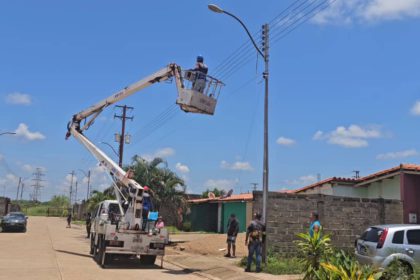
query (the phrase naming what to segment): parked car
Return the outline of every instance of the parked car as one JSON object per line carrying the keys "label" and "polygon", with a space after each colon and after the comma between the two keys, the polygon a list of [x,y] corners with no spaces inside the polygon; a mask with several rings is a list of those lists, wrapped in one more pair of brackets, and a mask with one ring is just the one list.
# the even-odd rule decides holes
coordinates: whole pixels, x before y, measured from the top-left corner
{"label": "parked car", "polygon": [[26,232],[27,226],[27,218],[24,213],[18,212],[10,212],[10,213],[3,217],[0,224],[0,229],[1,227],[3,231],[12,230],[19,230],[25,232]]}
{"label": "parked car", "polygon": [[402,225],[380,225],[369,227],[355,242],[355,255],[359,262],[363,264],[369,264],[381,268],[386,268],[392,261],[396,260],[406,267],[409,272],[413,272],[416,267],[420,265],[420,225]]}

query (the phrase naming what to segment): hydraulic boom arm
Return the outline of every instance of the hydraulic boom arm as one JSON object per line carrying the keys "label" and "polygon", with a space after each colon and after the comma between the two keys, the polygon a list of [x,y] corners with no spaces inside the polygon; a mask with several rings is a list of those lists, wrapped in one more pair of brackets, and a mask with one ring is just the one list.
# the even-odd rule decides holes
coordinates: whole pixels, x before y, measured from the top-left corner
{"label": "hydraulic boom arm", "polygon": [[[173,63],[147,77],[127,87],[94,105],[74,115],[68,125],[67,130],[66,139],[73,135],[89,152],[93,154],[103,167],[105,167],[115,181],[120,183],[121,188],[114,183],[114,189],[117,199],[122,206],[125,212],[124,217],[122,217],[122,228],[137,230],[141,229],[143,191],[143,187],[134,180],[128,177],[125,171],[103,152],[90,141],[83,133],[86,130],[91,126],[98,115],[107,107],[155,83],[174,78],[178,92],[177,104],[186,112],[213,114],[219,92],[223,83],[214,78],[207,76],[205,80],[207,84],[206,88],[202,91],[198,91],[194,89],[188,89],[184,86],[184,82],[181,67]],[[81,126],[81,120],[87,120],[82,128]],[[196,80],[187,79],[194,85]],[[185,75],[189,77],[192,75]]]}

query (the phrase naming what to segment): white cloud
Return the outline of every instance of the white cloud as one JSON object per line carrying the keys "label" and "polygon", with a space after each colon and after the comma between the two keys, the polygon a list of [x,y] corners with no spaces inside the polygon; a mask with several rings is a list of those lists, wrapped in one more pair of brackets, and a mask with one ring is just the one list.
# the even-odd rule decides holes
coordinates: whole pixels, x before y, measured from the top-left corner
{"label": "white cloud", "polygon": [[249,162],[245,162],[237,161],[233,163],[229,163],[223,160],[220,165],[221,168],[224,169],[236,170],[247,171],[252,171],[253,169],[253,168]]}
{"label": "white cloud", "polygon": [[302,176],[297,179],[291,180],[286,180],[285,183],[286,185],[291,186],[297,187],[301,187],[313,184],[313,183],[317,182],[317,177],[313,175],[304,175],[306,176]]}
{"label": "white cloud", "polygon": [[204,187],[207,188],[211,189],[215,188],[222,189],[227,191],[234,188],[238,183],[239,181],[239,179],[232,179],[234,180],[226,179],[209,179],[204,183]]}
{"label": "white cloud", "polygon": [[412,106],[410,113],[411,111],[411,114],[416,116],[420,116],[420,101],[416,101],[416,102],[413,107]]}
{"label": "white cloud", "polygon": [[415,17],[420,16],[420,0],[372,0],[367,4],[365,8],[362,12],[363,17],[368,20],[383,20],[402,19],[406,17]]}
{"label": "white cloud", "polygon": [[178,172],[183,173],[189,173],[190,171],[189,167],[188,166],[178,162],[175,167]]}
{"label": "white cloud", "polygon": [[396,152],[391,152],[377,155],[376,159],[383,160],[397,159],[410,157],[417,156],[420,154],[414,149],[410,149],[412,150],[408,150]]}
{"label": "white cloud", "polygon": [[367,128],[363,128],[357,125],[351,125],[347,128],[343,126],[337,127],[334,131],[327,133],[323,133],[322,131],[318,131],[314,134],[313,139],[316,140],[326,140],[328,143],[341,146],[348,148],[356,148],[367,147],[369,144],[367,139],[372,139],[379,138],[383,137],[382,133],[378,127]]}
{"label": "white cloud", "polygon": [[31,173],[35,171],[35,167],[32,166],[28,164],[24,164],[22,167],[22,169],[26,172]]}
{"label": "white cloud", "polygon": [[17,185],[19,178],[16,176],[10,173],[9,173],[4,176],[0,177],[0,185],[4,185],[9,186],[9,185],[13,186],[17,186]]}
{"label": "white cloud", "polygon": [[22,105],[30,105],[31,103],[31,99],[30,95],[26,94],[18,93],[20,92],[14,92],[16,93],[11,93],[7,95],[5,99],[7,104]]}
{"label": "white cloud", "polygon": [[38,132],[33,132],[29,131],[28,127],[26,124],[22,123],[20,123],[18,127],[15,131],[17,137],[21,137],[26,139],[30,141],[41,140],[45,139],[46,138],[42,133]]}
{"label": "white cloud", "polygon": [[295,144],[295,140],[289,138],[283,137],[279,137],[276,142],[277,144],[285,146],[291,146]]}
{"label": "white cloud", "polygon": [[359,22],[359,23],[376,21],[395,20],[404,19],[408,17],[416,17],[420,16],[420,0],[338,0],[331,3],[329,7],[315,15],[312,21],[316,24],[349,24],[355,22]]}
{"label": "white cloud", "polygon": [[313,139],[314,140],[318,140],[322,139],[323,135],[323,132],[319,130],[314,134]]}
{"label": "white cloud", "polygon": [[157,150],[154,154],[145,154],[141,156],[143,158],[148,161],[150,161],[154,159],[155,158],[166,158],[174,155],[175,154],[175,150],[172,148],[168,147]]}

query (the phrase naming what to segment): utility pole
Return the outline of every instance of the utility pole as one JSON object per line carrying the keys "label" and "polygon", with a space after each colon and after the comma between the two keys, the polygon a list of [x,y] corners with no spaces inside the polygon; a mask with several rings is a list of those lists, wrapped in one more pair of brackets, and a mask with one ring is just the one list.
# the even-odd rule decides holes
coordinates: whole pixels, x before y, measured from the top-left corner
{"label": "utility pole", "polygon": [[22,177],[19,177],[18,185],[17,186],[17,190],[16,201],[17,201],[19,197],[19,193],[20,187],[22,181]]}
{"label": "utility pole", "polygon": [[20,200],[22,200],[23,194],[24,184],[22,181],[21,185],[20,198]]}
{"label": "utility pole", "polygon": [[71,174],[71,182],[69,195],[70,205],[72,205],[73,188],[73,181],[75,173],[74,169],[70,174]]}
{"label": "utility pole", "polygon": [[[263,218],[264,224],[267,230],[268,215],[267,211],[268,205],[269,177],[269,164],[268,141],[268,113],[269,75],[269,25],[265,23],[262,27],[262,37],[263,42],[262,49],[264,53],[265,71],[264,69],[263,77],[265,81],[265,86],[264,109],[264,145],[263,168]],[[262,257],[265,264],[267,264],[267,249],[269,245],[268,242],[268,238],[265,238],[264,243],[262,249]]]}
{"label": "utility pole", "polygon": [[77,194],[78,186],[78,182],[76,179],[75,186],[75,195],[74,202],[77,203]]}
{"label": "utility pole", "polygon": [[131,110],[135,108],[131,107],[130,107],[126,105],[122,106],[117,105],[116,107],[121,108],[122,108],[122,115],[118,115],[114,114],[114,118],[120,118],[122,121],[122,128],[121,133],[120,135],[116,134],[116,139],[119,143],[119,166],[122,167],[123,155],[124,145],[125,141],[128,145],[129,141],[129,135],[125,135],[125,125],[126,119],[133,120],[133,117],[127,117],[126,112],[127,114],[127,109]]}
{"label": "utility pole", "polygon": [[253,191],[256,191],[257,189],[258,183],[251,183],[252,186],[253,184]]}
{"label": "utility pole", "polygon": [[87,196],[86,200],[88,200],[90,197],[90,182],[91,172],[92,171],[88,170],[88,175],[87,190]]}
{"label": "utility pole", "polygon": [[36,168],[35,174],[34,172],[33,174],[34,178],[32,179],[34,182],[35,183],[31,186],[34,187],[33,193],[33,197],[32,197],[34,201],[39,201],[40,197],[40,189],[43,187],[41,183],[43,181],[44,181],[41,177],[46,175],[42,172],[41,168]]}

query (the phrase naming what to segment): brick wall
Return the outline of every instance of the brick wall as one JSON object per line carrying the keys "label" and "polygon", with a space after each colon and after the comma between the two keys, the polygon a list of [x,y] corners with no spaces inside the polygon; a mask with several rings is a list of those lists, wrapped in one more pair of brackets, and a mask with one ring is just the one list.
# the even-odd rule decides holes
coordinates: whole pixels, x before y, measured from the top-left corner
{"label": "brick wall", "polygon": [[[356,236],[361,234],[368,227],[375,224],[396,223],[403,223],[403,207],[401,202],[394,200],[349,198],[329,196],[317,194],[310,195],[275,193],[269,193],[268,202],[267,236],[270,247],[276,251],[286,255],[292,255],[296,254],[296,248],[293,242],[296,238],[296,234],[302,232],[308,232],[309,226],[309,218],[311,211],[315,211],[319,213],[321,223],[325,232],[332,235],[332,242],[334,246],[345,249],[353,250]],[[254,192],[254,199],[253,212],[261,212],[262,206],[262,191]]]}

